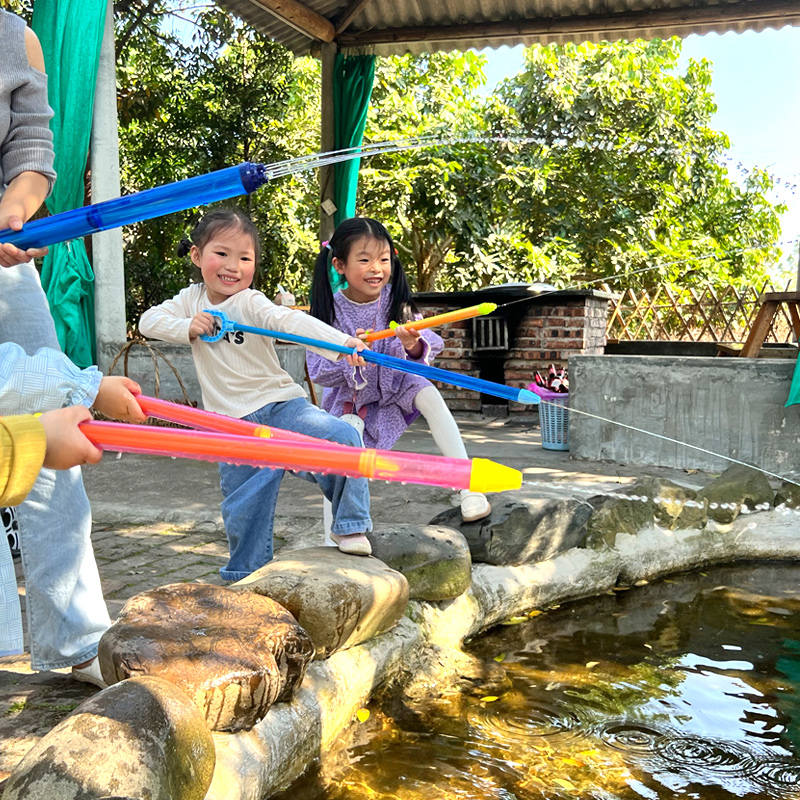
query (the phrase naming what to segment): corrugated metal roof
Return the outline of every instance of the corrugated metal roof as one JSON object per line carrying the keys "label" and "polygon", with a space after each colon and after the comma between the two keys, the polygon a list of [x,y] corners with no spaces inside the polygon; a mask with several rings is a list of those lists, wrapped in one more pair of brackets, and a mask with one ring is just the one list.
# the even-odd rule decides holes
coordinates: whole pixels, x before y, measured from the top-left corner
{"label": "corrugated metal roof", "polygon": [[[664,38],[716,32],[759,30],[800,24],[800,0],[585,0],[370,0],[336,39],[340,48],[384,55],[505,46],[643,38]],[[258,0],[219,0],[220,4],[298,55],[311,53],[319,43],[271,12]],[[304,0],[303,5],[320,16],[334,22],[350,4],[334,0]]]}

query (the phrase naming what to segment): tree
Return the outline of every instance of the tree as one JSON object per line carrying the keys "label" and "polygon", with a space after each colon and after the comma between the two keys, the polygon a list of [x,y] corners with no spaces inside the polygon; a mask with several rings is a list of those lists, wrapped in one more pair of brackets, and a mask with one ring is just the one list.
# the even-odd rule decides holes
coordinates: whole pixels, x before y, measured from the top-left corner
{"label": "tree", "polygon": [[684,75],[676,74],[680,40],[529,47],[524,70],[492,97],[481,97],[478,90],[484,82],[482,57],[472,54],[443,54],[385,59],[379,63],[366,137],[371,142],[415,136],[432,136],[433,147],[373,157],[362,169],[359,211],[380,217],[396,233],[418,290],[471,288],[510,280],[544,280],[563,286],[616,279],[623,286],[651,286],[666,280],[684,285],[711,280],[718,284],[760,282],[777,256],[780,207],[766,200],[773,179],[756,169],[741,182],[732,179],[725,164],[728,138],[710,127],[714,106],[710,63],[691,61]]}
{"label": "tree", "polygon": [[[318,97],[319,69],[312,59],[293,59],[290,53],[212,5],[193,17],[193,36],[169,34],[165,19],[179,10],[165,1],[144,6],[131,4],[123,8],[117,20],[121,167],[124,190],[134,191],[251,161],[273,163],[318,149],[319,107],[307,97]],[[225,202],[243,206],[261,232],[264,256],[255,286],[270,292],[280,282],[302,289],[315,248],[316,175],[305,173],[270,182],[255,194]],[[191,266],[174,255],[177,243],[206,209],[192,209],[126,228],[126,268],[128,284],[128,317],[135,321],[145,308],[170,296],[187,283]]]}
{"label": "tree", "polygon": [[781,207],[773,207],[766,198],[772,178],[756,169],[741,186],[731,179],[723,159],[729,144],[727,136],[708,127],[715,109],[710,62],[690,60],[685,76],[675,74],[681,46],[679,39],[662,40],[537,47],[527,50],[525,70],[503,86],[502,99],[517,112],[518,125],[512,133],[533,137],[538,143],[522,153],[520,173],[529,177],[508,186],[512,194],[507,206],[532,244],[544,246],[555,244],[573,254],[571,280],[616,279],[624,286],[651,286],[665,280],[683,285],[710,280],[722,284],[763,280],[767,266],[776,259]]}
{"label": "tree", "polygon": [[415,137],[430,137],[433,146],[372,157],[361,169],[359,212],[381,219],[396,236],[410,275],[419,292],[435,288],[438,276],[453,269],[455,254],[469,242],[481,241],[490,236],[497,221],[497,182],[503,179],[502,165],[496,157],[497,146],[482,140],[489,133],[485,107],[493,102],[480,98],[477,91],[485,82],[483,57],[470,52],[384,58],[377,65],[375,85],[364,140],[374,142]]}

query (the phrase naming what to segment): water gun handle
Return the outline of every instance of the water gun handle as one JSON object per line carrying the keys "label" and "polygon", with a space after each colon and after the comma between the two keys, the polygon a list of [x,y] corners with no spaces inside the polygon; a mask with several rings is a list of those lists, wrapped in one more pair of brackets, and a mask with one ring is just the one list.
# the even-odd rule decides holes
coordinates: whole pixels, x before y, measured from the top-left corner
{"label": "water gun handle", "polygon": [[224,312],[204,309],[204,313],[210,314],[219,321],[220,328],[219,331],[213,334],[201,334],[199,338],[204,341],[209,342],[215,342],[221,340],[226,333],[236,330],[236,323],[229,319]]}

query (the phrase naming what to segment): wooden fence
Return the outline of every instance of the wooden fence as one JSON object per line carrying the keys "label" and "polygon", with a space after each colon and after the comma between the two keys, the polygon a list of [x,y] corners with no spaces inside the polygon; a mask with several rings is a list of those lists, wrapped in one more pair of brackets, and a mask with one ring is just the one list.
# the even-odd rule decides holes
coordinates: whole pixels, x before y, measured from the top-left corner
{"label": "wooden fence", "polygon": [[[755,287],[739,290],[732,287],[716,288],[709,286],[701,289],[691,288],[679,290],[662,285],[651,292],[628,290],[611,301],[606,336],[609,341],[638,340],[744,342],[758,310],[758,298],[763,292],[790,291],[793,287],[778,288],[766,284],[760,288]],[[766,341],[785,343],[792,340],[791,320],[786,308],[781,306],[776,314]],[[613,294],[609,288],[603,288]]]}

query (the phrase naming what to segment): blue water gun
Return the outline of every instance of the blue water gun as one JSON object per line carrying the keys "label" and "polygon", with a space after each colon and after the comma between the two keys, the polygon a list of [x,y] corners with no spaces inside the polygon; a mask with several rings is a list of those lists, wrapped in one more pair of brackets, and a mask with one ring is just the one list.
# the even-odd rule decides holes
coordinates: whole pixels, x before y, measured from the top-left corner
{"label": "blue water gun", "polygon": [[540,398],[534,393],[526,389],[518,389],[471,376],[461,374],[365,349],[361,351],[314,338],[240,324],[231,320],[221,311],[205,309],[205,313],[212,315],[219,323],[220,329],[213,335],[200,335],[201,340],[208,342],[217,342],[227,333],[237,331],[267,336],[285,341],[329,350],[347,355],[358,355],[368,362],[460,387],[525,404],[539,404]]}

